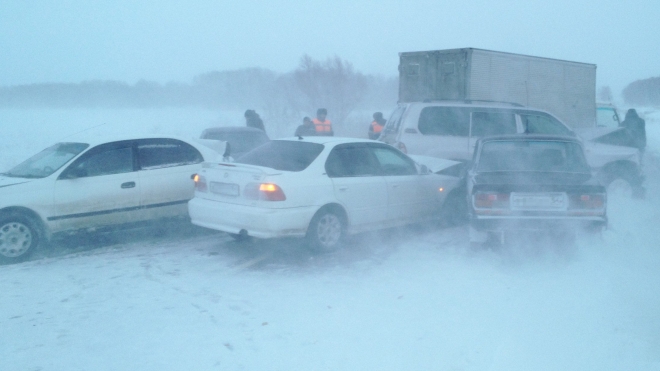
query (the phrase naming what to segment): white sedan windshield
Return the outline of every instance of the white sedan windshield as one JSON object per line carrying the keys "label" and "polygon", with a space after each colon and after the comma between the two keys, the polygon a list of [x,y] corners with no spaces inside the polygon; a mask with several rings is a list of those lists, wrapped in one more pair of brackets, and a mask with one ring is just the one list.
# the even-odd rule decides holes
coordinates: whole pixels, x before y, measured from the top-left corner
{"label": "white sedan windshield", "polygon": [[11,177],[28,178],[41,178],[49,176],[87,148],[90,144],[82,143],[59,143],[47,148],[25,161],[21,163],[2,175]]}

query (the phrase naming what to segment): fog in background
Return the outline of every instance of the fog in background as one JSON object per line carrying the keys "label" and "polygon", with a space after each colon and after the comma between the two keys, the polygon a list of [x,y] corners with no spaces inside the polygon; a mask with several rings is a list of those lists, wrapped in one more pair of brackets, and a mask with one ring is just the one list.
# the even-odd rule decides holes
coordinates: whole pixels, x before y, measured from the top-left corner
{"label": "fog in background", "polygon": [[109,2],[39,0],[0,2],[0,87],[49,82],[77,83],[89,80],[114,80],[133,84],[143,79],[163,84],[173,81],[189,82],[196,76],[207,72],[257,67],[284,73],[295,69],[302,55],[309,54],[313,59],[322,60],[336,55],[352,63],[357,71],[367,74],[393,76],[397,74],[398,52],[471,47],[597,64],[598,86],[610,86],[616,100],[625,86],[633,81],[660,75],[657,58],[660,53],[659,31],[660,3],[652,0],[622,2],[610,0],[603,1],[565,0],[538,2],[514,0],[496,2],[476,1],[351,1],[303,2],[287,0],[275,2],[249,0],[240,2],[204,0],[193,2],[166,1],[162,2],[120,0]]}

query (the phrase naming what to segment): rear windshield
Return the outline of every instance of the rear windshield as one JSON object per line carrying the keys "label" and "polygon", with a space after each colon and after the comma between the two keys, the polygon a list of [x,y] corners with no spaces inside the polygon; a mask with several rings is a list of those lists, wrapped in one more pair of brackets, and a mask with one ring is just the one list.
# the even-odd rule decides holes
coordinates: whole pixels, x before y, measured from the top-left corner
{"label": "rear windshield", "polygon": [[231,148],[231,152],[238,153],[243,153],[251,150],[268,141],[269,139],[265,133],[261,132],[250,132],[228,131],[215,131],[209,130],[204,132],[202,139],[209,139],[226,141],[230,143]]}
{"label": "rear windshield", "polygon": [[590,172],[580,145],[574,142],[558,141],[531,141],[491,141],[483,144],[478,161],[477,171],[486,172],[519,171],[542,172],[562,172],[585,173]]}
{"label": "rear windshield", "polygon": [[277,140],[266,143],[252,151],[237,159],[236,162],[246,164],[267,167],[278,170],[287,171],[301,171],[308,167],[325,147],[321,144],[298,141],[281,141]]}

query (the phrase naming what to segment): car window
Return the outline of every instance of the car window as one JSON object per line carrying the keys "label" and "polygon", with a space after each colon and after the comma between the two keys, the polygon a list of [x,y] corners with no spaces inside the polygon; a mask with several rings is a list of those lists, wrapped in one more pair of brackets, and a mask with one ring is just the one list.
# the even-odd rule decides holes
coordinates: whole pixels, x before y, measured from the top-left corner
{"label": "car window", "polygon": [[471,124],[472,126],[470,135],[474,137],[479,137],[492,135],[515,134],[517,130],[515,118],[515,114],[512,112],[473,112]]}
{"label": "car window", "polygon": [[60,176],[60,178],[74,178],[98,176],[131,172],[135,169],[134,165],[133,148],[131,142],[116,142],[97,146],[84,154],[67,168]]}
{"label": "car window", "polygon": [[375,176],[380,175],[381,171],[378,162],[370,149],[363,145],[345,144],[347,145],[339,145],[333,148],[326,161],[325,167],[328,177],[354,177]]}
{"label": "car window", "polygon": [[576,143],[561,141],[537,141],[533,140],[525,141],[505,141],[490,141],[483,144],[477,162],[477,171],[484,172],[515,171],[567,172],[581,172],[586,173],[590,171],[580,145]]}
{"label": "car window", "polygon": [[147,170],[168,167],[189,165],[203,162],[203,158],[199,151],[192,146],[184,142],[173,139],[146,139],[138,141],[138,159],[141,170]]}
{"label": "car window", "polygon": [[47,148],[11,169],[2,175],[11,177],[34,178],[42,178],[50,175],[63,166],[69,161],[90,146],[85,143],[58,143]]}
{"label": "car window", "polygon": [[401,123],[401,119],[406,108],[405,106],[401,106],[396,109],[390,116],[386,123],[385,127],[382,129],[386,133],[394,132],[398,131]]}
{"label": "car window", "polygon": [[469,134],[469,121],[470,119],[469,110],[465,108],[449,107],[426,107],[421,111],[418,126],[419,132],[425,135],[456,136],[463,136],[467,137]]}
{"label": "car window", "polygon": [[293,141],[276,140],[265,143],[237,159],[235,163],[240,163],[266,167],[278,170],[295,172],[304,170],[315,160],[324,148],[322,144],[299,141]]}
{"label": "car window", "polygon": [[597,117],[596,119],[598,127],[603,127],[616,128],[620,126],[619,119],[617,114],[614,108],[608,107],[597,107]]}
{"label": "car window", "polygon": [[388,176],[413,175],[417,174],[417,168],[412,160],[394,148],[380,147],[372,147],[371,149],[379,163],[383,175]]}
{"label": "car window", "polygon": [[210,129],[205,131],[202,136],[202,139],[210,139],[226,141],[230,143],[232,153],[244,153],[249,151],[268,141],[269,139],[265,133],[261,131],[257,132],[249,131],[232,131],[214,130]]}
{"label": "car window", "polygon": [[574,133],[566,126],[554,118],[548,115],[541,114],[521,113],[520,115],[525,133],[534,134],[564,135],[574,136]]}

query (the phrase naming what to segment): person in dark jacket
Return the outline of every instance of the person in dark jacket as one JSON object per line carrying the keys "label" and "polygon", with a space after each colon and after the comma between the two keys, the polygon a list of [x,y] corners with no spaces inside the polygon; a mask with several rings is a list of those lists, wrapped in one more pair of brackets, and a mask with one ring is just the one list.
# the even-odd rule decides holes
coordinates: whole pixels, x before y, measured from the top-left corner
{"label": "person in dark jacket", "polygon": [[296,130],[294,135],[297,136],[301,137],[308,136],[315,136],[317,135],[316,128],[310,117],[304,117],[303,120],[303,124],[298,126]]}
{"label": "person in dark jacket", "polygon": [[246,126],[262,130],[265,132],[265,128],[262,120],[258,114],[254,110],[248,109],[247,111],[246,109],[244,116],[246,120]]}
{"label": "person in dark jacket", "polygon": [[380,112],[375,112],[373,115],[373,120],[369,128],[368,135],[369,139],[374,139],[372,140],[378,139],[385,125],[386,121],[383,117],[383,114]]}
{"label": "person in dark jacket", "polygon": [[634,140],[635,145],[639,150],[641,155],[643,154],[646,146],[646,140],[645,121],[641,118],[640,118],[635,109],[629,109],[626,114],[625,118],[621,125],[627,131],[628,131]]}

